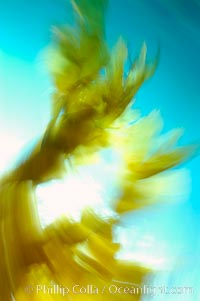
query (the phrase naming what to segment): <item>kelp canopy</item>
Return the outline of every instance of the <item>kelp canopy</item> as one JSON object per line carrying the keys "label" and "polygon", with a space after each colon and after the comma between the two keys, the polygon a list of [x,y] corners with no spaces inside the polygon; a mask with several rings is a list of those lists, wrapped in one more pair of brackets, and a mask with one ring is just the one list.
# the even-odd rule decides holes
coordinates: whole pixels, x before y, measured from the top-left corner
{"label": "kelp canopy", "polygon": [[[193,151],[193,147],[175,147],[180,134],[180,130],[174,130],[159,143],[162,124],[159,114],[155,112],[144,118],[135,120],[132,99],[140,87],[154,72],[156,63],[146,64],[146,48],[144,44],[137,59],[132,65],[125,76],[125,65],[128,53],[126,44],[121,37],[111,52],[105,42],[105,12],[107,0],[77,0],[72,2],[76,22],[75,26],[56,30],[56,44],[49,55],[49,61],[55,89],[51,105],[51,118],[45,132],[28,157],[11,171],[7,172],[0,182],[0,220],[1,224],[0,249],[0,292],[1,300],[8,301],[14,297],[16,301],[68,300],[140,300],[140,293],[112,294],[104,288],[117,283],[123,286],[134,284],[140,285],[150,270],[133,262],[117,259],[116,255],[122,246],[113,241],[113,227],[119,223],[123,213],[140,208],[151,203],[159,192],[155,187],[159,180],[160,173],[179,164]],[[84,208],[79,223],[68,216],[62,217],[43,229],[38,216],[35,192],[37,185],[63,176],[66,172],[65,161],[70,157],[74,165],[80,163],[89,154],[97,153],[101,147],[113,147],[119,153],[123,163],[119,172],[120,195],[112,205],[112,209],[116,214],[116,218],[105,216],[105,218],[98,216],[92,208]],[[83,286],[92,285],[99,290],[94,293],[77,293],[72,289],[77,285]],[[70,289],[64,296],[61,292],[64,287]],[[70,203],[70,195],[66,195],[66,201]]]}

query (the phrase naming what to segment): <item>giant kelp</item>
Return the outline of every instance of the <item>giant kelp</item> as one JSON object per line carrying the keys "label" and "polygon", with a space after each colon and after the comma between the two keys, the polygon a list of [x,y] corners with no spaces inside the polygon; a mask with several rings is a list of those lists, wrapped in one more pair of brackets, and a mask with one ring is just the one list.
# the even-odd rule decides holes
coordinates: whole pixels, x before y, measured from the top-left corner
{"label": "giant kelp", "polygon": [[[55,43],[49,55],[49,64],[55,88],[51,104],[51,118],[44,133],[27,158],[12,170],[6,173],[0,182],[0,219],[1,223],[0,250],[0,268],[1,272],[0,287],[1,300],[8,301],[13,295],[16,301],[31,300],[97,300],[123,300],[140,300],[140,294],[112,294],[101,289],[118,281],[121,285],[129,283],[140,285],[144,277],[150,270],[133,262],[117,259],[116,255],[121,246],[113,241],[113,227],[119,223],[124,212],[135,210],[152,202],[159,190],[149,188],[159,184],[159,174],[185,160],[193,151],[193,146],[175,147],[180,134],[179,130],[174,131],[159,143],[162,122],[158,112],[153,112],[147,117],[135,119],[132,99],[144,81],[153,75],[157,63],[146,64],[146,45],[144,44],[139,55],[125,75],[125,64],[129,53],[125,41],[120,37],[114,48],[110,51],[105,39],[105,12],[107,0],[77,0],[72,2],[76,22],[74,27],[67,26],[55,30]],[[70,157],[74,165],[80,163],[89,154],[97,153],[101,147],[112,147],[116,149],[123,163],[119,172],[119,197],[112,203],[112,210],[116,213],[115,217],[99,217],[92,208],[84,208],[79,223],[68,216],[62,217],[43,229],[41,226],[37,210],[35,192],[37,185],[50,180],[60,178],[67,172],[65,162]],[[96,294],[76,294],[72,290],[64,297],[58,293],[50,293],[50,286],[71,287],[78,284],[83,287],[90,283],[101,290]],[[44,290],[37,291],[37,285],[49,288],[48,292]],[[65,196],[70,203],[70,195]]]}

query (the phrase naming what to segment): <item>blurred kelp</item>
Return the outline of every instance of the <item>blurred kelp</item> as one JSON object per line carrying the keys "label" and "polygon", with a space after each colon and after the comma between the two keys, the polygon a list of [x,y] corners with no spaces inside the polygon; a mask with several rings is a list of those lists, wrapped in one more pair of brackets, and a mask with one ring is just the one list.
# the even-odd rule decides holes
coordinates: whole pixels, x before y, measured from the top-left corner
{"label": "blurred kelp", "polygon": [[[107,300],[140,300],[140,294],[112,294],[102,288],[117,283],[122,286],[134,284],[139,286],[152,270],[137,263],[116,258],[122,245],[113,241],[113,228],[120,223],[123,214],[148,205],[160,199],[158,196],[165,193],[165,180],[172,176],[173,172],[165,176],[163,172],[178,165],[189,157],[195,151],[193,146],[178,147],[177,142],[181,134],[181,130],[175,130],[164,136],[160,135],[162,128],[162,119],[156,111],[141,119],[133,109],[133,97],[144,82],[153,75],[157,61],[146,64],[146,45],[144,44],[138,57],[125,73],[125,66],[129,52],[125,42],[121,36],[111,52],[105,42],[105,12],[107,0],[77,0],[72,2],[75,15],[75,25],[55,29],[55,45],[49,53],[49,64],[55,88],[51,104],[51,117],[45,132],[25,160],[21,161],[16,167],[5,174],[0,180],[0,198],[1,202],[0,213],[1,230],[0,243],[0,290],[1,300],[7,301],[13,298],[17,301],[30,300]],[[69,216],[63,216],[43,229],[39,217],[35,190],[39,184],[55,179],[60,179],[68,172],[65,162],[69,159],[72,164],[82,164],[95,153],[98,157],[100,148],[113,148],[118,154],[121,161],[118,177],[119,195],[111,204],[112,216],[106,215],[102,217],[92,208],[86,208],[82,211],[80,220],[76,221]],[[89,284],[98,289],[95,293],[81,294],[73,291],[73,286],[85,287]],[[71,289],[64,296],[51,290],[56,287]],[[70,203],[70,194],[65,197]]]}

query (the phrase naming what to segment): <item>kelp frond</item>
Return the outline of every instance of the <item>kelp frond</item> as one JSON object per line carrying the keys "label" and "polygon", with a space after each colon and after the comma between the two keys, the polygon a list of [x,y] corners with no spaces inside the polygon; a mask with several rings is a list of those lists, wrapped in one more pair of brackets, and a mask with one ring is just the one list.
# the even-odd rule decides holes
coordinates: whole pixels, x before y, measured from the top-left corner
{"label": "kelp frond", "polygon": [[[2,301],[10,301],[13,294],[16,301],[79,300],[140,300],[140,295],[126,294],[111,295],[107,290],[102,297],[102,289],[118,282],[122,285],[133,283],[139,286],[151,269],[133,262],[117,259],[117,253],[123,244],[114,243],[113,232],[114,226],[120,223],[122,214],[139,208],[153,202],[164,192],[165,182],[168,178],[163,172],[179,164],[193,153],[193,147],[176,147],[176,141],[180,135],[180,131],[173,132],[164,138],[160,136],[162,121],[157,111],[141,119],[138,113],[132,110],[133,98],[140,87],[154,72],[157,63],[146,64],[146,45],[144,44],[138,57],[127,72],[124,72],[129,51],[122,37],[110,52],[105,39],[105,12],[107,0],[72,0],[75,16],[75,26],[56,30],[56,43],[49,58],[55,90],[52,99],[51,118],[44,134],[28,157],[13,170],[6,174],[0,181],[0,198],[1,202],[0,219],[1,226],[0,251],[0,296]],[[119,153],[122,163],[119,172],[119,182],[120,194],[113,204],[113,210],[116,217],[104,219],[97,215],[93,209],[87,208],[83,210],[79,223],[65,215],[44,229],[41,227],[36,206],[35,189],[40,183],[62,177],[66,172],[65,161],[68,157],[74,162],[79,162],[90,153],[94,153],[104,146],[111,146]],[[96,294],[74,294],[73,285],[85,286],[89,283],[95,285],[101,292]],[[67,295],[46,293],[43,288],[51,288],[51,284],[71,289]],[[157,190],[156,183],[162,184],[162,189]],[[69,194],[66,201],[70,202]]]}

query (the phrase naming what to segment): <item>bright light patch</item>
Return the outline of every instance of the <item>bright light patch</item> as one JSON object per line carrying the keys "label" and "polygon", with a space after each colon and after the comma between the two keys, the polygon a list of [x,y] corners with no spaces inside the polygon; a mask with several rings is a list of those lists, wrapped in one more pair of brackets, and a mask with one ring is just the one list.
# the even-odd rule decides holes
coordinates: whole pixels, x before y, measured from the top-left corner
{"label": "bright light patch", "polygon": [[0,174],[1,174],[12,165],[16,158],[18,154],[21,150],[24,145],[24,141],[14,135],[4,134],[5,133],[0,133],[0,139],[1,143],[0,152]]}
{"label": "bright light patch", "polygon": [[116,186],[117,176],[116,172],[119,162],[113,158],[112,150],[108,150],[101,153],[101,158],[97,163],[73,168],[69,170],[66,176],[63,180],[52,181],[46,184],[39,185],[36,192],[38,199],[38,206],[41,222],[44,227],[62,215],[69,215],[76,219],[79,219],[80,213],[83,208],[87,206],[90,206],[97,209],[99,214],[106,215],[104,211],[109,212],[109,204],[113,199],[118,191]]}
{"label": "bright light patch", "polygon": [[94,206],[102,203],[101,195],[101,184],[96,181],[90,176],[86,174],[84,176],[80,173],[75,173],[67,176],[61,181],[53,181],[48,184],[40,185],[37,189],[37,195],[39,199],[39,212],[42,224],[44,226],[52,222],[57,218],[64,214],[65,215],[69,215],[78,220],[81,210],[86,206]]}
{"label": "bright light patch", "polygon": [[167,267],[168,265],[169,267],[169,259],[168,261],[166,257],[161,256],[161,254],[156,254],[156,257],[155,254],[150,254],[146,252],[140,253],[142,252],[137,252],[131,251],[129,252],[121,252],[118,257],[118,258],[122,258],[124,260],[130,260],[132,263],[132,261],[153,269],[162,269]]}

